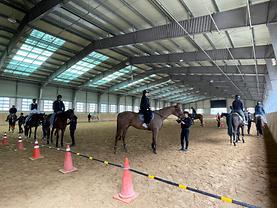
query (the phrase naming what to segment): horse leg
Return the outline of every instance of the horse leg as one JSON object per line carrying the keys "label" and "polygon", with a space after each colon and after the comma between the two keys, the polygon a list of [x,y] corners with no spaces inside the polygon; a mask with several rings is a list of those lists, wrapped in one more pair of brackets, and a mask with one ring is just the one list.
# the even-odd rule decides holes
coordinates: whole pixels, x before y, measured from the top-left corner
{"label": "horse leg", "polygon": [[57,128],[55,135],[56,133],[56,147],[58,147],[58,143],[59,135],[59,130]]}
{"label": "horse leg", "polygon": [[152,149],[154,154],[157,154],[157,151],[156,148],[157,150],[156,146],[157,144],[156,143],[157,141],[158,129],[157,130],[156,128],[152,130]]}
{"label": "horse leg", "polygon": [[64,134],[64,130],[61,130],[61,147],[65,146],[63,144]]}
{"label": "horse leg", "polygon": [[53,133],[55,129],[53,127],[51,130],[51,145],[53,142]]}
{"label": "horse leg", "polygon": [[243,143],[245,143],[244,136],[244,126],[241,127],[242,132],[241,135],[242,135],[242,139]]}
{"label": "horse leg", "polygon": [[116,154],[117,148],[117,143],[120,137],[121,137],[121,132],[120,134],[118,129],[115,137],[114,151],[114,154]]}
{"label": "horse leg", "polygon": [[36,136],[37,132],[37,126],[35,126],[34,136],[34,140],[38,139],[37,138]]}
{"label": "horse leg", "polygon": [[125,137],[128,129],[128,126],[123,132],[122,136],[123,146],[126,153],[127,151],[127,146],[125,141]]}

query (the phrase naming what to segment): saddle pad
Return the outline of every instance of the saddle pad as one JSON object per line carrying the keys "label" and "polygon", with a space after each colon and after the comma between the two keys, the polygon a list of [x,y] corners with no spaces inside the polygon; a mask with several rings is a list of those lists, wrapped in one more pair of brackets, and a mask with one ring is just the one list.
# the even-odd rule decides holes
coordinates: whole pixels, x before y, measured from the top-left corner
{"label": "saddle pad", "polygon": [[[144,120],[144,115],[140,113],[139,113],[138,117],[141,122],[145,121]],[[151,115],[151,122],[154,118],[154,113],[152,110]]]}

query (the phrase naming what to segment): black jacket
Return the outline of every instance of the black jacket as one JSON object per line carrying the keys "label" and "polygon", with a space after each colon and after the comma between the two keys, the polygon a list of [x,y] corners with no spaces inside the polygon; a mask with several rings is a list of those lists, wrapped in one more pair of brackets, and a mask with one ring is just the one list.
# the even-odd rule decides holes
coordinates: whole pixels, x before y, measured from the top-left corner
{"label": "black jacket", "polygon": [[30,110],[32,110],[36,109],[37,111],[38,107],[37,103],[32,103],[30,106]]}
{"label": "black jacket", "polygon": [[22,115],[21,114],[17,120],[19,124],[23,124],[25,121],[25,117]]}
{"label": "black jacket", "polygon": [[192,109],[192,113],[196,114],[196,111],[193,107]]}
{"label": "black jacket", "polygon": [[234,100],[232,104],[233,110],[234,111],[239,111],[244,109],[244,105],[243,105],[242,101],[238,100]]}
{"label": "black jacket", "polygon": [[183,118],[183,119],[178,121],[178,123],[181,123],[181,127],[182,129],[186,129],[190,128],[190,127],[192,124],[192,120],[189,116],[188,118]]}
{"label": "black jacket", "polygon": [[17,109],[13,107],[9,109],[9,113],[12,114],[16,114],[17,113]]}
{"label": "black jacket", "polygon": [[141,111],[145,111],[150,110],[150,105],[149,98],[147,96],[143,95],[141,99],[140,108]]}
{"label": "black jacket", "polygon": [[65,111],[65,107],[63,102],[61,101],[56,100],[56,101],[53,102],[53,111],[56,113],[60,111],[64,112]]}

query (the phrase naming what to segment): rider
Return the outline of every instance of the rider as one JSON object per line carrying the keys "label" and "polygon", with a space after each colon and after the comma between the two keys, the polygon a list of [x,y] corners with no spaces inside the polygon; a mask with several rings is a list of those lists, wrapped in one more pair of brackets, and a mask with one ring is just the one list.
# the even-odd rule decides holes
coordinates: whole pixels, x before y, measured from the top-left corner
{"label": "rider", "polygon": [[34,114],[35,114],[39,113],[38,108],[38,103],[37,105],[36,100],[35,97],[32,101],[32,103],[30,105],[30,113],[25,120],[25,126],[26,124],[32,116]]}
{"label": "rider", "polygon": [[144,116],[144,123],[141,125],[145,128],[148,128],[148,124],[150,123],[151,119],[151,113],[150,104],[148,96],[149,96],[149,92],[148,90],[144,90],[143,93],[141,100],[140,107],[140,114],[141,112]]}
{"label": "rider", "polygon": [[10,116],[13,114],[16,114],[17,112],[17,107],[16,109],[15,105],[11,105],[13,106],[9,109],[9,115],[7,117],[6,121],[8,121]]}
{"label": "rider", "polygon": [[192,112],[192,118],[195,118],[196,114],[196,110],[192,107],[191,106]]}
{"label": "rider", "polygon": [[258,101],[256,106],[255,107],[255,116],[261,116],[262,119],[265,124],[267,123],[265,116],[265,112],[261,102],[259,101]]}
{"label": "rider", "polygon": [[243,103],[240,99],[240,97],[241,96],[237,95],[236,94],[235,99],[232,104],[232,111],[237,113],[243,118],[243,122],[246,126],[248,124],[244,113],[244,107]]}
{"label": "rider", "polygon": [[50,120],[50,127],[53,128],[56,117],[56,115],[60,113],[65,111],[65,107],[63,102],[62,100],[62,96],[60,95],[58,95],[56,100],[53,103],[53,109],[54,113],[51,115]]}

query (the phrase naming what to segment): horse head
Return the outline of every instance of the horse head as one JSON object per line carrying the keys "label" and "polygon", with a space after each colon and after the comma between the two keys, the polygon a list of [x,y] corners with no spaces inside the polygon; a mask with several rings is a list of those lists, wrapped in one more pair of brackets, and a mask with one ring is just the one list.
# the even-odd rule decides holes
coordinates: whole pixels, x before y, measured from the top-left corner
{"label": "horse head", "polygon": [[69,110],[65,111],[66,115],[66,118],[70,119],[74,114],[74,110],[72,109],[67,109]]}
{"label": "horse head", "polygon": [[178,117],[179,119],[183,114],[183,112],[180,104],[176,104],[174,107],[174,110],[172,114]]}

